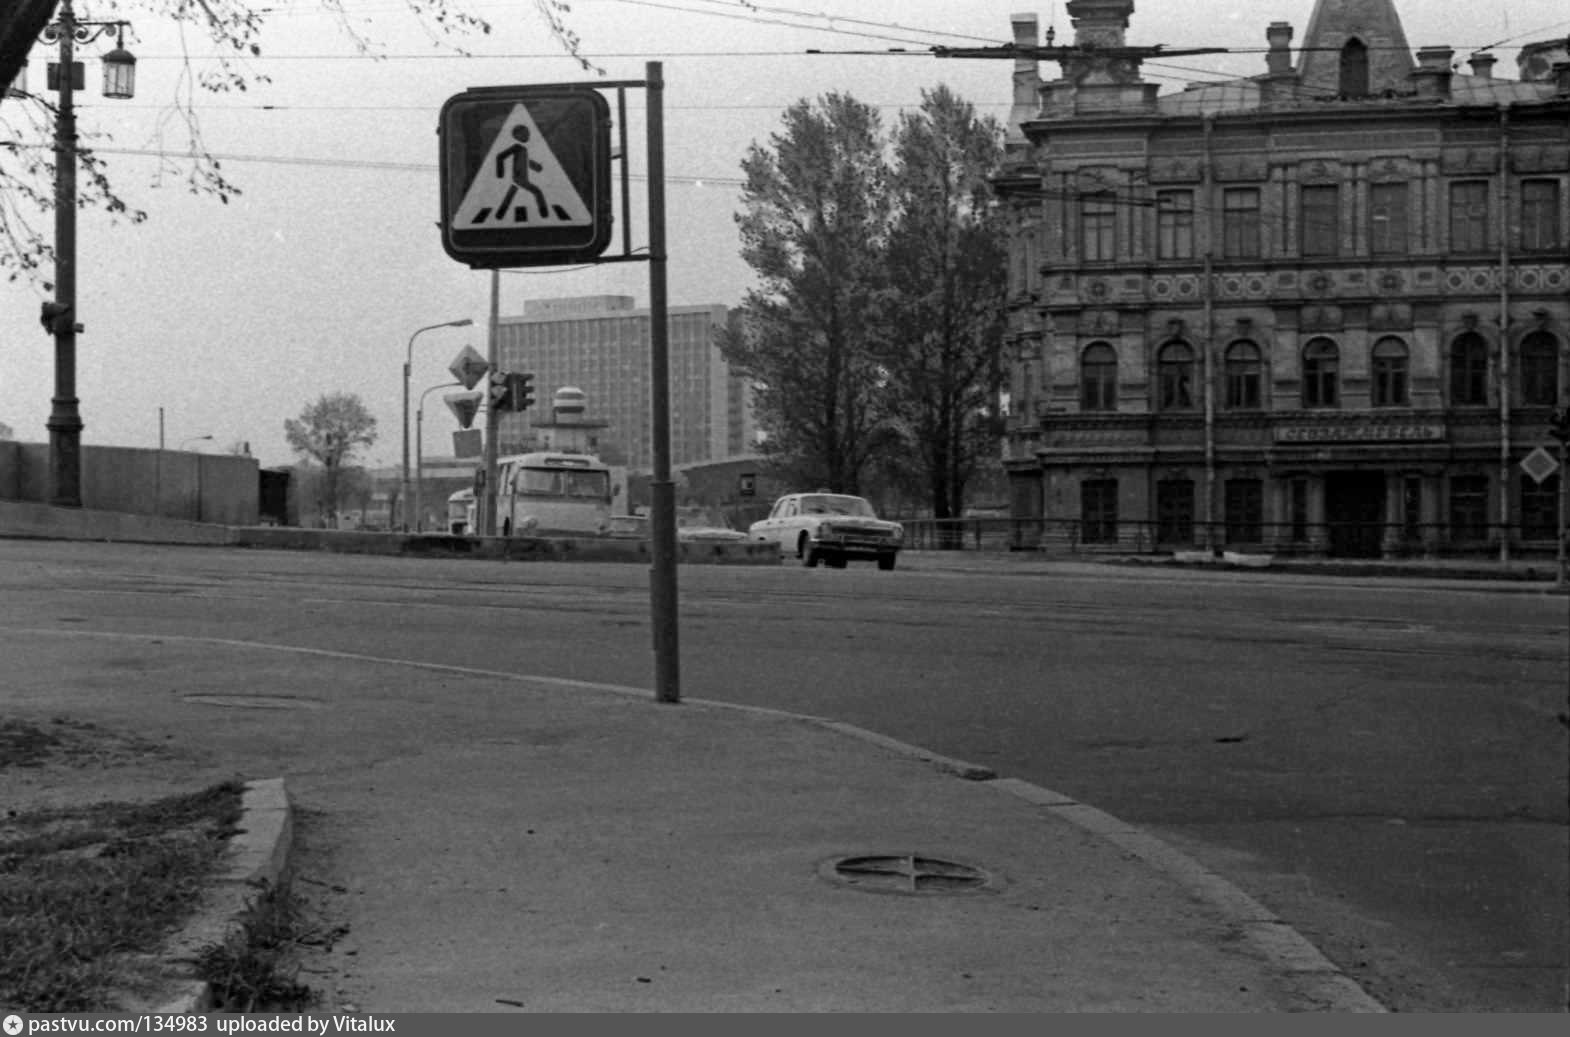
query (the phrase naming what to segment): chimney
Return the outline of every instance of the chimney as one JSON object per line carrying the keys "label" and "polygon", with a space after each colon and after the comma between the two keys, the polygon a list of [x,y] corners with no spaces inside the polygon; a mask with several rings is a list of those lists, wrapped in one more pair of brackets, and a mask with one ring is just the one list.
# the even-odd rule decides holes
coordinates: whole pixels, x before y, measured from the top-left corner
{"label": "chimney", "polygon": [[1482,79],[1492,79],[1492,69],[1497,59],[1494,55],[1483,50],[1472,54],[1469,60],[1473,75]]}
{"label": "chimney", "polygon": [[1455,51],[1447,46],[1423,47],[1418,52],[1419,67],[1410,74],[1416,81],[1418,98],[1449,99],[1452,74],[1451,65]]}
{"label": "chimney", "polygon": [[[1020,126],[1025,122],[1039,117],[1041,81],[1038,62],[1034,56],[1016,57],[1013,74],[1013,103],[1009,119],[1008,138],[1011,144],[1023,145],[1026,140]],[[1035,49],[1038,45],[1038,22],[1035,14],[1013,14],[1011,18],[1014,46],[1024,49]]]}
{"label": "chimney", "polygon": [[1292,26],[1286,22],[1272,22],[1267,29],[1267,40],[1269,44],[1269,51],[1267,55],[1267,74],[1273,77],[1288,75],[1292,73],[1290,44],[1294,34]]}

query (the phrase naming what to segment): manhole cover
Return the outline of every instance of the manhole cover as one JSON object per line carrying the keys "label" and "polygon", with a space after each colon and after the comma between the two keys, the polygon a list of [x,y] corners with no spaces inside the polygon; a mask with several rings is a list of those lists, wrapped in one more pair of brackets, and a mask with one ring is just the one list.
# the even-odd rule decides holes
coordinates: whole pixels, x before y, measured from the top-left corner
{"label": "manhole cover", "polygon": [[276,695],[201,694],[183,695],[184,701],[200,704],[233,708],[277,710],[299,709],[314,710],[322,708],[323,703],[318,700],[306,698]]}
{"label": "manhole cover", "polygon": [[842,857],[829,860],[819,868],[820,875],[833,882],[863,891],[917,895],[955,894],[976,892],[996,887],[997,881],[993,875],[976,866],[918,854],[888,854]]}

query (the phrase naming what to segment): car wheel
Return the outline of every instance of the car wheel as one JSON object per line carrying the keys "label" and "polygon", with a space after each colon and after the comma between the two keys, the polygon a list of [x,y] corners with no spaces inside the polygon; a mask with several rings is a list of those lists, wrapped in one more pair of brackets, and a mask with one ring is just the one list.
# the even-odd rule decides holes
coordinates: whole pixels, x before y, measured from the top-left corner
{"label": "car wheel", "polygon": [[812,568],[817,566],[820,559],[819,552],[812,547],[807,536],[803,534],[798,541],[798,555],[806,568]]}
{"label": "car wheel", "polygon": [[886,554],[878,556],[877,563],[879,570],[886,571],[890,571],[895,568],[896,558],[896,554]]}
{"label": "car wheel", "polygon": [[847,562],[846,558],[842,555],[834,555],[825,557],[825,564],[836,569],[842,569],[846,568]]}
{"label": "car wheel", "polygon": [[512,524],[510,518],[504,520],[502,530],[502,537],[510,537],[512,534]]}

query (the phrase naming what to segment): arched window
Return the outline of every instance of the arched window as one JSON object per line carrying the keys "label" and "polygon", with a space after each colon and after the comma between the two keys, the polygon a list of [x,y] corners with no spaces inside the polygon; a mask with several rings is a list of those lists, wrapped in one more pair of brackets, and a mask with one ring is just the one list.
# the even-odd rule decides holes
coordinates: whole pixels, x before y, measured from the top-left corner
{"label": "arched window", "polygon": [[1559,400],[1559,381],[1558,344],[1554,336],[1544,330],[1529,333],[1522,341],[1520,347],[1520,380],[1521,402],[1526,405],[1556,405]]}
{"label": "arched window", "polygon": [[1487,404],[1487,344],[1480,334],[1473,332],[1466,332],[1452,340],[1449,352],[1449,396],[1451,406],[1478,405]]}
{"label": "arched window", "polygon": [[1338,402],[1339,358],[1338,347],[1330,340],[1322,337],[1313,339],[1305,346],[1302,356],[1302,403],[1304,407],[1336,407]]}
{"label": "arched window", "polygon": [[1188,345],[1180,342],[1173,342],[1162,347],[1158,355],[1159,398],[1158,405],[1161,410],[1193,409],[1194,405],[1194,352]]}
{"label": "arched window", "polygon": [[1117,393],[1117,357],[1113,348],[1104,342],[1090,344],[1084,351],[1081,360],[1081,409],[1088,411],[1116,411]]}
{"label": "arched window", "polygon": [[1375,343],[1371,352],[1372,402],[1373,406],[1404,406],[1410,403],[1408,387],[1409,379],[1409,349],[1403,341],[1394,337],[1383,337]]}
{"label": "arched window", "polygon": [[1261,405],[1261,352],[1253,342],[1242,340],[1229,345],[1224,355],[1225,391],[1225,407],[1229,409],[1258,409]]}
{"label": "arched window", "polygon": [[1343,46],[1340,56],[1340,65],[1339,94],[1344,98],[1363,98],[1369,94],[1369,71],[1368,48],[1359,40],[1353,37]]}

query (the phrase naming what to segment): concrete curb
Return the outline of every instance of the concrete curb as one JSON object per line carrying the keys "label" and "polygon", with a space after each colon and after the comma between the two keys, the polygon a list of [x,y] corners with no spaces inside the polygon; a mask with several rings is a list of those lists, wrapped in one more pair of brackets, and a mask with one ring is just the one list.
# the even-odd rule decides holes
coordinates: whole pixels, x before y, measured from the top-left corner
{"label": "concrete curb", "polygon": [[1168,877],[1190,894],[1213,909],[1240,932],[1246,944],[1258,956],[1272,963],[1288,980],[1299,995],[1328,1012],[1383,1013],[1389,1012],[1286,922],[1231,883],[1163,841],[1104,812],[1056,792],[1018,779],[999,779],[990,786],[1038,806],[1050,814],[1114,844]]}
{"label": "concrete curb", "polygon": [[991,787],[1043,808],[1046,812],[1112,844],[1141,860],[1217,913],[1227,925],[1238,931],[1253,954],[1271,965],[1301,998],[1327,1012],[1383,1014],[1389,1011],[1286,922],[1237,887],[1163,841],[1107,813],[1064,795],[1018,779],[998,778],[992,769],[952,758],[846,723],[759,707],[743,707],[749,711],[800,719],[931,765],[956,777],[985,782]]}
{"label": "concrete curb", "polygon": [[156,1014],[192,1014],[216,1010],[211,984],[195,976],[195,958],[204,947],[223,942],[230,934],[240,931],[249,904],[263,889],[287,884],[289,878],[288,859],[292,844],[292,814],[283,778],[247,782],[243,795],[239,828],[229,840],[230,864],[211,886],[199,912],[165,947],[166,960],[173,966],[172,996],[152,1009]]}

